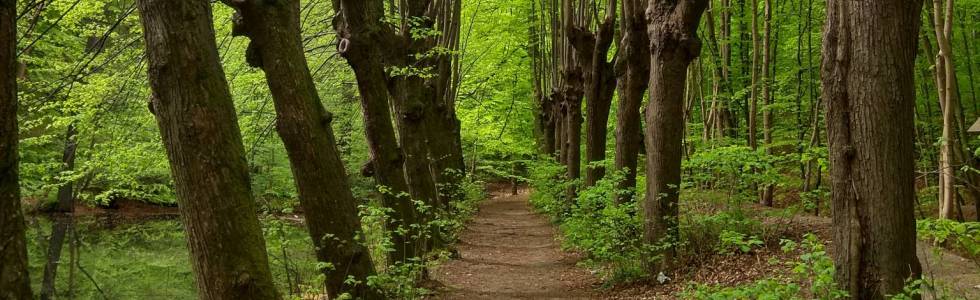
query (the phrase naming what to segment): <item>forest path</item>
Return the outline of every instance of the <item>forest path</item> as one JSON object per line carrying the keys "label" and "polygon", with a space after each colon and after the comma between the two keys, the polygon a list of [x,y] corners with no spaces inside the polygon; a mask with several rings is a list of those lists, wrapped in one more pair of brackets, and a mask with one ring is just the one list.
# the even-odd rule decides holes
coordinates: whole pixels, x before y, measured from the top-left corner
{"label": "forest path", "polygon": [[481,204],[478,213],[466,226],[457,245],[461,257],[440,265],[429,274],[442,285],[434,299],[591,299],[596,298],[591,289],[596,280],[588,271],[576,266],[579,256],[561,251],[556,230],[546,217],[534,213],[528,201],[528,190],[513,196],[508,192],[501,191],[495,193]]}

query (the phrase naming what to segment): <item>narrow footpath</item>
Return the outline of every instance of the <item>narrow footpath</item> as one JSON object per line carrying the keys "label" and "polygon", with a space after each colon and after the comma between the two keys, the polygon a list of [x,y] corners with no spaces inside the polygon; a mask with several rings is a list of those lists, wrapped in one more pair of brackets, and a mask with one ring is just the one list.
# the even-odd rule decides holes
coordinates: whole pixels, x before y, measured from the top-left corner
{"label": "narrow footpath", "polygon": [[501,191],[482,203],[477,214],[462,233],[458,246],[460,257],[441,265],[430,274],[441,285],[433,299],[593,299],[598,297],[591,290],[595,279],[588,271],[576,266],[579,256],[561,251],[556,230],[546,217],[533,212],[528,201],[527,191],[514,195]]}

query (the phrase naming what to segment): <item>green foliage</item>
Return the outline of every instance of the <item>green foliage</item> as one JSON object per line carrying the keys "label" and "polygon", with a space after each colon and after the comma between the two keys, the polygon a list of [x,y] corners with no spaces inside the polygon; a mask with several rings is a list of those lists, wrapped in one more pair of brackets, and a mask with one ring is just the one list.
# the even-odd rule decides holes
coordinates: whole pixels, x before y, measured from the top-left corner
{"label": "green foliage", "polygon": [[681,299],[729,300],[773,300],[796,299],[805,299],[800,296],[801,288],[798,284],[788,284],[779,280],[771,279],[764,279],[749,284],[732,287],[715,286],[705,285],[695,285],[684,291],[679,295]]}
{"label": "green foliage", "polygon": [[564,194],[568,186],[572,184],[565,177],[565,167],[548,158],[545,158],[531,162],[529,169],[530,184],[534,192],[530,197],[530,201],[537,209],[554,218],[559,219],[565,217],[571,205],[563,200]]}
{"label": "green foliage", "polygon": [[815,235],[807,233],[799,243],[789,240],[781,240],[781,247],[784,252],[791,252],[800,251],[801,253],[795,261],[783,262],[792,268],[793,277],[786,277],[774,276],[746,284],[729,287],[700,284],[694,284],[690,286],[680,294],[680,298],[685,299],[816,299],[828,300],[847,298],[847,293],[837,288],[833,280],[834,270],[832,259],[828,257],[823,245]]}
{"label": "green foliage", "polygon": [[742,246],[748,246],[750,251],[752,247],[763,245],[757,236],[764,230],[761,222],[749,217],[744,211],[737,209],[730,209],[711,214],[692,214],[682,217],[680,226],[683,244],[683,249],[689,256],[698,257],[715,253],[734,254],[733,250],[741,251]]}
{"label": "green foliage", "polygon": [[764,242],[755,236],[749,236],[745,234],[733,231],[725,230],[720,233],[720,243],[718,247],[719,254],[732,255],[737,252],[746,253],[750,252],[754,248],[759,247],[764,245]]}
{"label": "green foliage", "polygon": [[936,245],[951,248],[963,252],[980,268],[980,222],[959,222],[947,219],[922,219],[917,221],[917,231],[920,238],[931,240]]}
{"label": "green foliage", "polygon": [[564,246],[587,253],[590,263],[605,271],[604,277],[611,283],[635,280],[647,275],[646,267],[654,257],[652,249],[642,241],[642,219],[638,217],[637,204],[633,202],[619,204],[615,202],[618,191],[616,185],[622,178],[624,172],[611,172],[593,186],[581,191],[576,202],[561,221],[560,228],[564,237]]}
{"label": "green foliage", "polygon": [[753,150],[746,146],[732,145],[702,149],[694,154],[682,163],[683,168],[689,176],[684,177],[685,184],[702,187],[710,187],[720,190],[727,190],[730,195],[744,192],[754,195],[749,187],[769,185],[779,185],[783,180],[783,176],[776,166],[785,161],[784,157],[768,155],[762,150]]}
{"label": "green foliage", "polygon": [[815,234],[805,234],[803,239],[799,244],[789,240],[782,240],[781,243],[782,250],[788,252],[793,251],[799,248],[802,252],[797,261],[790,263],[791,269],[799,281],[809,281],[810,291],[812,297],[820,299],[839,299],[848,297],[846,292],[838,289],[834,280],[834,269],[833,260],[827,254],[823,244]]}

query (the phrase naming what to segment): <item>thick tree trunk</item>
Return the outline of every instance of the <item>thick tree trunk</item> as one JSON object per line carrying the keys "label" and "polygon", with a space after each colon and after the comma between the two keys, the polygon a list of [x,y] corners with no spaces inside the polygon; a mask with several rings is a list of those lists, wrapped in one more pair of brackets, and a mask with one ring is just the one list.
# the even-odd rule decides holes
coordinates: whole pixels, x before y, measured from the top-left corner
{"label": "thick tree trunk", "polygon": [[576,28],[576,34],[581,40],[575,42],[579,61],[583,62],[585,85],[586,109],[586,170],[584,186],[592,186],[605,175],[605,168],[601,166],[592,166],[593,163],[605,161],[606,140],[608,119],[616,83],[616,77],[613,73],[613,63],[606,60],[614,37],[616,18],[616,1],[612,0],[607,3],[605,19],[598,26],[598,30],[594,33],[582,28]]}
{"label": "thick tree trunk", "polygon": [[176,188],[177,198],[187,235],[199,299],[280,299],[269,269],[265,245],[251,192],[247,164],[232,99],[218,57],[209,2],[202,0],[138,0],[146,45],[149,78],[152,94],[151,110],[156,116],[167,151]]}
{"label": "thick tree trunk", "polygon": [[17,119],[17,84],[16,79],[17,67],[16,54],[16,0],[0,0],[0,275],[0,299],[25,300],[33,298],[27,271],[27,257],[25,235],[25,227],[20,196],[18,171],[18,143],[19,139]]}
{"label": "thick tree trunk", "polygon": [[620,193],[617,197],[617,203],[626,203],[633,200],[635,191],[638,159],[638,155],[643,137],[641,129],[640,108],[649,82],[650,70],[649,37],[646,32],[645,16],[647,5],[647,0],[624,0],[621,27],[623,37],[620,46],[620,56],[619,61],[625,70],[620,81],[619,100],[617,111],[615,169],[625,171],[625,176],[619,184]]}
{"label": "thick tree trunk", "polygon": [[[356,298],[382,298],[381,293],[366,286],[367,279],[376,273],[369,251],[363,243],[362,229],[357,207],[358,203],[351,192],[345,168],[338,152],[331,124],[333,115],[323,107],[305,58],[300,25],[300,5],[298,0],[283,0],[276,2],[253,0],[249,1],[225,1],[237,11],[235,33],[251,38],[247,59],[252,66],[264,69],[277,113],[277,130],[285,146],[297,187],[300,203],[306,216],[306,223],[320,261],[332,264],[334,268],[324,269],[327,291],[334,297],[347,293]],[[361,284],[347,284],[348,278],[352,278]]]}
{"label": "thick tree trunk", "polygon": [[913,70],[917,37],[920,21],[921,1],[903,1],[881,0],[859,2],[842,0],[832,0],[827,3],[828,20],[824,32],[822,79],[823,96],[826,103],[832,184],[832,210],[834,231],[836,282],[855,299],[880,299],[901,292],[908,279],[918,278],[921,270],[916,254],[914,207],[914,105],[915,98]]}
{"label": "thick tree trunk", "polygon": [[333,0],[334,8],[338,13],[333,23],[339,38],[338,51],[350,64],[355,74],[359,91],[367,141],[371,159],[362,171],[363,176],[373,176],[377,184],[381,189],[385,207],[391,208],[393,212],[386,224],[387,229],[394,243],[394,251],[388,256],[391,262],[400,262],[421,255],[423,249],[419,241],[412,238],[412,225],[418,223],[415,207],[410,198],[405,196],[409,191],[404,171],[404,159],[396,139],[389,103],[384,63],[381,59],[387,32],[380,22],[383,12],[383,4],[379,1],[351,1]]}
{"label": "thick tree trunk", "polygon": [[[564,124],[566,144],[566,152],[565,161],[567,168],[567,175],[566,179],[573,182],[579,180],[581,176],[581,142],[583,118],[581,113],[583,96],[581,74],[578,68],[571,70],[566,70],[565,79],[565,84],[563,92],[565,99],[565,113]],[[577,184],[570,184],[567,189],[566,194],[567,199],[570,203],[575,201],[577,194]]]}
{"label": "thick tree trunk", "polygon": [[566,200],[570,204],[575,202],[578,185],[574,183],[580,179],[581,171],[581,135],[583,119],[581,111],[584,94],[584,69],[578,56],[592,57],[589,55],[579,55],[575,50],[575,45],[580,43],[581,36],[579,26],[581,16],[575,12],[584,10],[578,5],[573,5],[574,0],[562,0],[562,25],[564,52],[562,58],[561,70],[563,79],[560,89],[564,103],[563,108],[564,133],[565,137],[564,162],[566,169],[566,179],[574,184],[568,184],[566,192]]}
{"label": "thick tree trunk", "polygon": [[[707,5],[707,0],[650,0],[647,15],[651,49],[650,100],[646,113],[647,133],[645,137],[647,185],[644,209],[644,239],[646,243],[655,245],[664,242],[674,245],[679,238],[678,223],[678,200],[681,181],[681,166],[684,134],[683,129],[684,91],[687,67],[700,51],[701,43],[697,37],[697,30],[701,16]],[[674,256],[674,246],[668,246],[660,253],[662,261],[651,266],[652,274],[657,274],[671,264]]]}

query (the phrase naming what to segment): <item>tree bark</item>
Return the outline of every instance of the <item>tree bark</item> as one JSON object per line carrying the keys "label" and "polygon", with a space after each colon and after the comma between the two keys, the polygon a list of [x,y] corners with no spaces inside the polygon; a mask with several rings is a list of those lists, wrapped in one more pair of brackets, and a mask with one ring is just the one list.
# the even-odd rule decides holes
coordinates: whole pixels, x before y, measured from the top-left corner
{"label": "tree bark", "polygon": [[646,32],[645,16],[648,0],[623,0],[621,30],[623,37],[619,47],[621,57],[617,59],[625,69],[619,83],[619,101],[617,110],[615,168],[625,172],[625,177],[619,184],[620,193],[617,197],[617,202],[622,204],[633,200],[635,192],[638,158],[640,147],[643,142],[640,109],[649,81],[650,71],[649,37]]}
{"label": "tree bark", "polygon": [[63,247],[67,235],[72,224],[71,216],[61,215],[53,217],[51,236],[48,240],[48,250],[46,254],[46,261],[43,273],[40,294],[40,299],[47,300],[57,298],[56,294],[55,283],[62,254]]}
{"label": "tree bark", "polygon": [[936,57],[935,72],[943,118],[942,129],[942,142],[940,150],[940,179],[939,218],[952,219],[959,205],[957,201],[958,194],[956,184],[958,179],[956,170],[960,168],[965,159],[961,143],[961,111],[951,43],[953,14],[953,0],[933,0],[933,11],[934,30],[939,51]]}
{"label": "tree bark", "polygon": [[613,73],[613,63],[607,60],[608,53],[612,44],[615,30],[616,18],[616,0],[607,1],[606,15],[602,22],[598,24],[598,29],[594,33],[585,28],[579,27],[574,28],[579,40],[575,43],[578,59],[583,65],[585,84],[586,110],[586,170],[584,186],[592,186],[605,175],[605,167],[591,165],[605,160],[606,140],[608,119],[616,83],[616,77]]}
{"label": "tree bark", "polygon": [[146,47],[149,80],[152,91],[151,111],[155,114],[168,155],[177,193],[177,198],[187,235],[198,295],[202,299],[280,299],[269,269],[265,245],[250,187],[248,170],[234,106],[218,57],[209,2],[201,0],[138,0]]}
{"label": "tree bark", "polygon": [[920,23],[921,1],[900,1],[880,0],[859,2],[842,0],[832,0],[827,3],[827,21],[823,38],[822,94],[826,103],[832,186],[832,208],[835,251],[836,282],[855,299],[882,299],[902,291],[908,279],[917,279],[922,269],[916,257],[914,206],[914,113],[915,97],[913,72],[916,44]]}
{"label": "tree bark", "polygon": [[[300,25],[300,5],[298,0],[265,1],[261,0],[237,1],[227,0],[226,4],[236,9],[234,34],[247,36],[251,39],[246,56],[251,66],[261,68],[265,73],[277,113],[276,128],[285,146],[298,191],[300,203],[306,216],[306,223],[314,244],[319,261],[331,264],[334,268],[321,270],[326,277],[326,287],[332,298],[346,293],[355,298],[380,299],[384,296],[366,285],[368,278],[376,273],[369,251],[364,244],[357,199],[352,194],[344,165],[338,152],[332,127],[332,114],[323,107],[305,57]],[[347,283],[349,276],[358,282],[354,284]]]}
{"label": "tree bark", "polygon": [[678,200],[681,181],[681,166],[684,134],[683,129],[684,91],[687,67],[700,53],[701,42],[696,35],[701,16],[707,5],[707,0],[650,0],[647,13],[651,55],[650,100],[646,113],[647,133],[645,137],[647,185],[644,209],[644,239],[646,243],[654,245],[661,242],[667,242],[667,249],[660,252],[661,260],[651,266],[652,274],[657,274],[671,264],[675,254],[674,247],[679,238],[678,221]]}
{"label": "tree bark", "polygon": [[[770,106],[772,103],[772,97],[771,93],[772,77],[770,65],[773,59],[771,18],[772,20],[772,0],[764,0],[764,24],[763,51],[763,58],[761,66],[762,73],[761,77],[762,91],[762,97],[764,102],[763,115],[763,129],[765,153],[769,156],[773,154],[771,147],[773,142],[773,112]],[[766,206],[773,207],[774,189],[774,185],[768,184],[762,188],[760,195],[760,204]]]}
{"label": "tree bark", "polygon": [[755,150],[758,146],[758,128],[757,124],[758,112],[758,99],[759,71],[760,55],[759,51],[761,50],[758,31],[758,5],[757,1],[753,0],[748,4],[752,6],[751,11],[752,15],[751,22],[752,55],[750,76],[751,77],[750,100],[748,114],[748,144],[751,149]]}
{"label": "tree bark", "polygon": [[27,268],[27,257],[25,235],[25,226],[19,189],[18,144],[19,139],[17,117],[18,102],[17,97],[17,78],[16,43],[17,38],[16,29],[16,0],[0,0],[0,275],[0,299],[27,300],[33,298]]}
{"label": "tree bark", "polygon": [[334,10],[338,12],[333,22],[339,38],[338,51],[348,62],[354,71],[360,95],[361,107],[371,159],[362,171],[362,175],[373,177],[380,188],[385,206],[392,209],[393,215],[387,220],[386,227],[392,238],[395,250],[389,255],[390,262],[401,262],[420,255],[423,251],[420,241],[412,239],[411,226],[418,223],[415,207],[410,198],[405,196],[409,191],[404,171],[404,159],[395,135],[389,103],[387,85],[382,49],[387,48],[387,35],[391,34],[380,21],[384,13],[381,1],[355,1],[333,0]]}
{"label": "tree bark", "polygon": [[[564,102],[563,107],[563,115],[565,140],[564,161],[566,168],[566,179],[573,183],[568,185],[566,192],[566,200],[570,203],[574,203],[577,193],[577,186],[575,182],[581,178],[581,135],[583,119],[581,109],[584,92],[583,88],[584,82],[583,67],[574,50],[581,37],[577,29],[584,14],[588,15],[580,5],[573,5],[574,0],[562,0],[562,21],[563,41],[565,48],[561,68],[563,81],[560,90]],[[576,14],[577,10],[582,14]]]}

